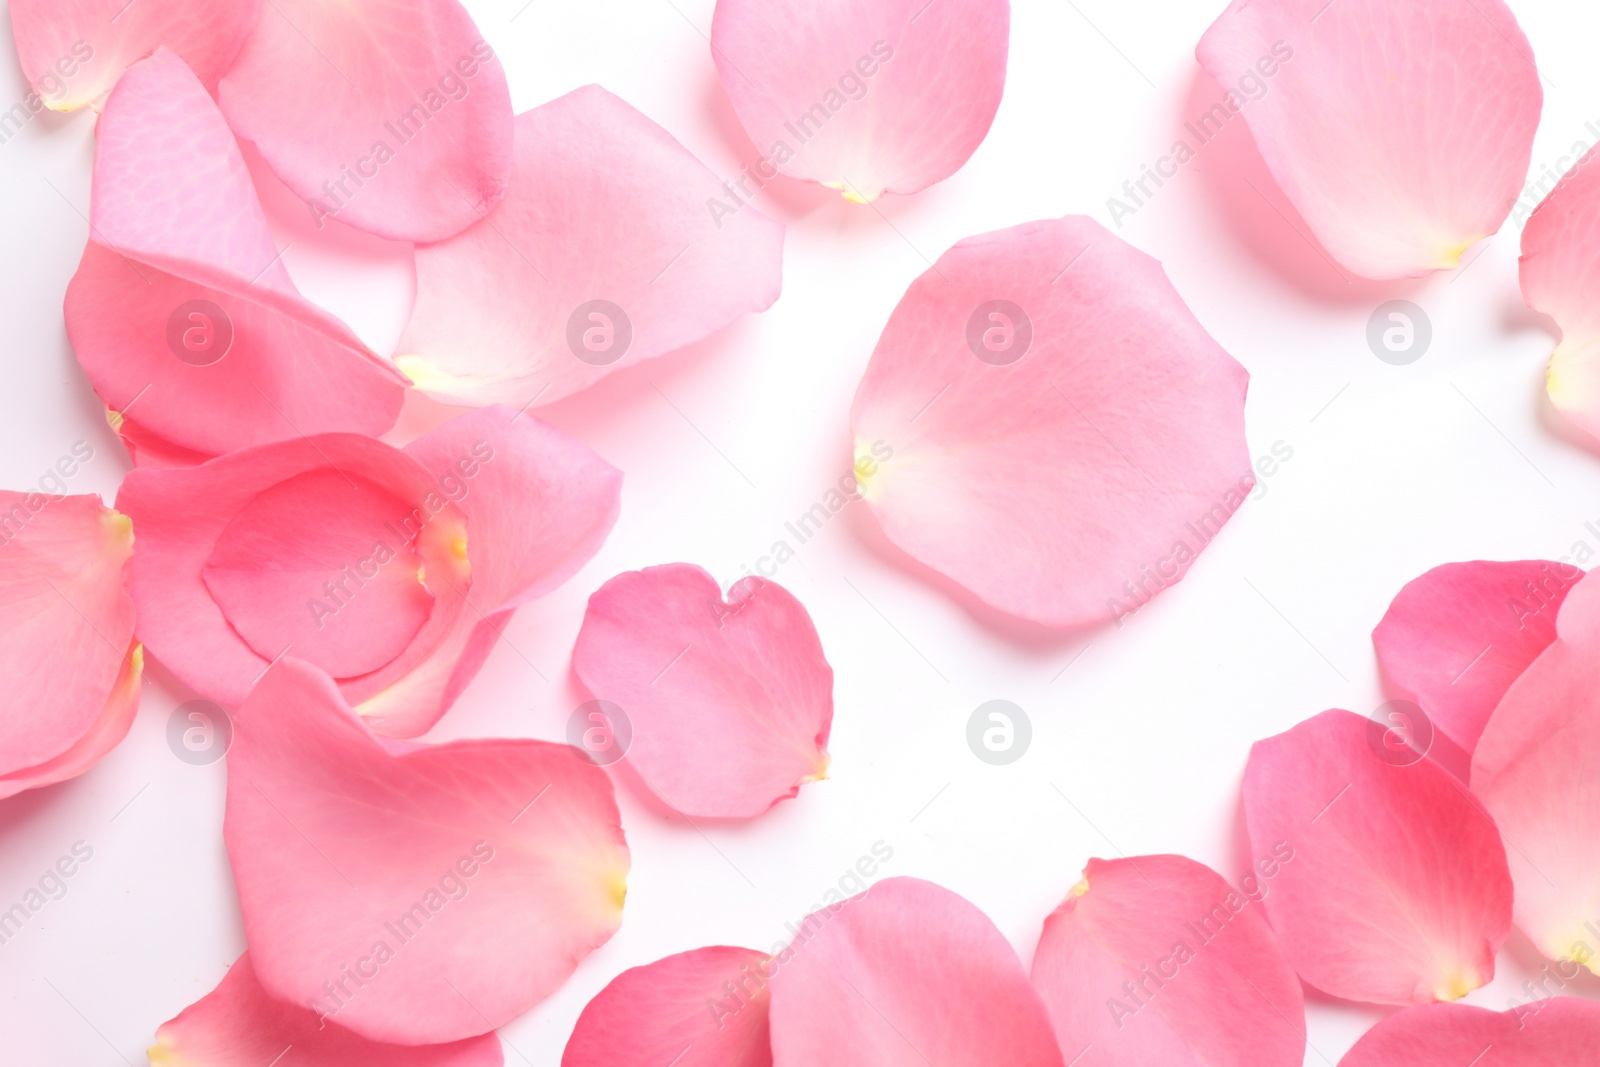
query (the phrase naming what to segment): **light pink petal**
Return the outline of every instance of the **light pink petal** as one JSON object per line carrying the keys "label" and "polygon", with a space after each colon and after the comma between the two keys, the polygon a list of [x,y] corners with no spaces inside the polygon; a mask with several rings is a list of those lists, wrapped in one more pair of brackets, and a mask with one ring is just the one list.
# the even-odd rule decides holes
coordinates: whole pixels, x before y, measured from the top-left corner
{"label": "light pink petal", "polygon": [[1455,268],[1466,250],[1501,227],[1522,191],[1544,96],[1529,43],[1504,0],[1408,0],[1337,0],[1235,0],[1198,43],[1197,58],[1228,94],[1189,128],[1191,152],[1242,113],[1271,172],[1323,246],[1352,272],[1374,279],[1409,277]]}
{"label": "light pink petal", "polygon": [[551,994],[590,951],[609,939],[620,923],[629,856],[606,774],[564,746],[529,740],[466,741],[437,746],[409,745],[396,756],[362,726],[326,675],[289,658],[266,673],[235,719],[224,830],[255,970],[269,995],[313,1010],[371,1040],[411,1044],[451,1042],[499,1027]]}
{"label": "light pink petal", "polygon": [[1592,576],[1580,580],[1571,590],[1558,616],[1558,637],[1511,686],[1489,720],[1473,759],[1471,785],[1503,830],[1516,894],[1515,923],[1547,957],[1583,963],[1600,975],[1600,835],[1600,776],[1595,765],[1600,748],[1600,581]]}
{"label": "light pink petal", "polygon": [[5,695],[0,714],[0,797],[80,774],[125,736],[137,703],[141,657],[134,640],[135,604],[124,590],[124,571],[133,549],[133,534],[127,517],[103,507],[95,495],[57,497],[0,490],[0,688]]}
{"label": "light pink petal", "polygon": [[397,363],[429,394],[451,403],[549,403],[583,389],[614,370],[682,348],[722,328],[746,312],[763,311],[777,299],[781,286],[783,226],[749,206],[722,214],[711,205],[727,193],[720,179],[653,121],[599,86],[584,87],[516,117],[516,163],[507,197],[491,217],[447,241],[417,248],[417,299],[411,320],[398,345]]}
{"label": "light pink petal", "polygon": [[1509,933],[1512,889],[1503,846],[1494,822],[1449,773],[1427,759],[1404,764],[1381,757],[1370,721],[1346,711],[1330,710],[1253,746],[1244,781],[1244,807],[1254,856],[1287,856],[1265,900],[1266,911],[1292,964],[1306,982],[1334,996],[1371,1003],[1406,1004],[1458,999],[1494,977],[1494,955]]}
{"label": "light pink petal", "polygon": [[403,402],[404,377],[370,351],[340,322],[301,297],[284,269],[238,147],[212,100],[180,59],[165,49],[130,68],[105,106],[97,131],[90,243],[68,289],[65,310],[69,338],[96,391],[114,412],[133,411],[141,427],[173,449],[215,455],[250,445],[336,430],[378,435],[392,426]]}
{"label": "light pink petal", "polygon": [[804,606],[780,585],[750,576],[733,585],[726,601],[712,575],[691,564],[670,564],[617,575],[591,597],[573,654],[574,669],[591,693],[622,708],[632,729],[627,764],[669,807],[688,815],[725,818],[751,817],[799,791],[800,785],[825,777],[833,704],[833,674]]}
{"label": "light pink petal", "polygon": [[1462,1067],[1475,1063],[1482,1067],[1564,1067],[1591,1061],[1600,1042],[1600,1003],[1568,997],[1552,997],[1498,1013],[1477,1007],[1451,1004],[1413,1007],[1392,1015],[1370,1030],[1340,1061],[1340,1067]]}
{"label": "light pink petal", "polygon": [[1389,677],[1415,700],[1434,723],[1470,755],[1493,709],[1517,677],[1555,639],[1557,611],[1568,591],[1584,572],[1568,564],[1538,560],[1515,562],[1477,561],[1440,565],[1404,586],[1372,634],[1378,656]]}
{"label": "light pink petal", "polygon": [[950,176],[965,163],[988,133],[1004,90],[1010,30],[1009,0],[821,0],[717,0],[712,26],[712,51],[725,92],[763,160],[753,169],[757,188],[780,171],[790,177],[820,182],[859,202],[870,202],[885,192],[909,195]]}
{"label": "light pink petal", "polygon": [[320,227],[329,217],[385,238],[414,241],[437,241],[458,232],[492,209],[505,194],[512,158],[512,110],[504,69],[466,10],[457,0],[272,0],[221,83],[218,100],[234,131],[255,143],[273,170],[301,198]]}
{"label": "light pink petal", "polygon": [[1240,504],[1254,483],[1242,419],[1248,374],[1202,329],[1156,262],[1085,217],[1073,216],[965,239],[914,282],[889,320],[857,392],[852,416],[858,484],[890,541],[1004,612],[1055,627],[1125,618],[1179,578]]}
{"label": "light pink petal", "polygon": [[323,1023],[316,1012],[272,998],[261,986],[247,953],[235,962],[216,988],[157,1029],[155,1044],[147,1051],[151,1067],[266,1067],[280,1057],[283,1067],[501,1067],[504,1061],[499,1038],[493,1033],[448,1044],[413,1046],[375,1042],[332,1023]]}
{"label": "light pink petal", "polygon": [[1044,1006],[1008,942],[981,911],[958,895],[926,881],[904,877],[882,880],[863,893],[808,915],[791,945],[779,955],[770,986],[771,1037],[774,1067],[926,1067],[930,1063],[945,1067],[1062,1067],[1063,1062]]}
{"label": "light pink petal", "polygon": [[1065,1057],[1093,1049],[1092,1063],[1110,1067],[1302,1067],[1305,1053],[1305,1016],[1300,984],[1259,906],[1261,897],[1270,891],[1270,882],[1253,874],[1236,890],[1210,868],[1180,856],[1165,855],[1107,861],[1092,859],[1072,893],[1046,921],[1032,967],[1032,981],[1049,1010]]}
{"label": "light pink petal", "polygon": [[12,0],[9,12],[22,70],[44,106],[63,111],[98,103],[112,89],[126,69],[162,45],[172,49],[195,73],[208,90],[214,90],[220,77],[232,61],[261,11],[260,0],[63,0]]}
{"label": "light pink petal", "polygon": [[560,1067],[770,1067],[773,1061],[769,1041],[767,976],[769,959],[758,951],[732,947],[709,947],[678,954],[621,973],[585,1007],[566,1046]]}

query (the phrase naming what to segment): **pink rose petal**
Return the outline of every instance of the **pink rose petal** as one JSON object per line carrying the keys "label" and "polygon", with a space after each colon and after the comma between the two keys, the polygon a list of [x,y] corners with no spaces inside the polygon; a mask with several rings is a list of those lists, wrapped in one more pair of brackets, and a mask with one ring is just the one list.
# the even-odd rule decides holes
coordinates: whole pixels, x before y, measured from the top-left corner
{"label": "pink rose petal", "polygon": [[1234,0],[1198,44],[1197,57],[1208,73],[1230,90],[1248,76],[1263,90],[1233,91],[1201,127],[1207,131],[1243,113],[1267,166],[1324,248],[1351,271],[1375,280],[1408,277],[1454,268],[1471,245],[1498,231],[1522,192],[1544,96],[1529,43],[1503,0],[1407,0],[1337,0]]}
{"label": "pink rose petal", "polygon": [[1370,1030],[1340,1062],[1340,1067],[1459,1067],[1476,1063],[1481,1067],[1561,1067],[1590,1062],[1600,1041],[1600,1003],[1568,997],[1551,997],[1500,1014],[1477,1007],[1453,1004],[1412,1007],[1389,1017]]}
{"label": "pink rose petal", "polygon": [[1244,781],[1244,805],[1252,849],[1256,856],[1292,852],[1273,884],[1264,906],[1290,960],[1304,981],[1333,996],[1370,1003],[1405,1004],[1457,999],[1493,978],[1495,953],[1509,934],[1512,890],[1503,846],[1493,821],[1447,771],[1427,759],[1411,762],[1380,758],[1375,724],[1348,711],[1330,710],[1253,746]]}
{"label": "pink rose petal", "polygon": [[764,157],[754,170],[758,184],[776,173],[825,184],[857,202],[870,202],[884,193],[911,194],[950,176],[968,160],[990,129],[1004,90],[1010,31],[1009,0],[823,0],[718,0],[712,24],[712,51],[722,83],[743,126]]}
{"label": "pink rose petal", "polygon": [[532,1007],[561,984],[580,960],[614,933],[620,922],[629,857],[606,774],[564,746],[529,740],[489,740],[387,748],[361,725],[325,674],[290,658],[269,669],[235,719],[224,830],[255,970],[269,995],[314,1010],[370,1040],[409,1044],[449,1042],[488,1032]]}
{"label": "pink rose petal", "polygon": [[720,215],[710,204],[727,195],[721,179],[650,119],[599,86],[587,86],[516,117],[516,165],[506,199],[491,217],[447,241],[417,248],[417,304],[397,350],[397,361],[429,395],[454,404],[547,404],[588,387],[613,371],[681,348],[722,328],[746,312],[763,311],[777,299],[781,286],[783,226],[750,207]]}
{"label": "pink rose petal", "polygon": [[[1237,891],[1212,870],[1185,857],[1165,855],[1088,863],[1083,881],[1046,921],[1032,967],[1032,981],[1049,1010],[1065,1057],[1093,1049],[1093,1062],[1106,1067],[1302,1067],[1305,1053],[1305,1016],[1300,984],[1259,907],[1259,898]],[[1270,884],[1252,876],[1246,887],[1270,894]]]}
{"label": "pink rose petal", "polygon": [[591,597],[573,655],[573,667],[591,693],[622,708],[632,729],[627,764],[670,807],[687,815],[725,818],[752,817],[825,775],[833,705],[833,674],[806,608],[780,585],[751,576],[731,587],[726,603],[716,581],[699,566],[673,563],[615,576]]}
{"label": "pink rose petal", "polygon": [[1004,612],[1061,628],[1127,616],[1178,579],[1242,502],[1254,483],[1244,432],[1243,408],[1248,375],[1198,324],[1157,263],[1085,217],[1029,224],[960,241],[911,286],[889,320],[855,398],[852,420],[861,490],[890,541]]}

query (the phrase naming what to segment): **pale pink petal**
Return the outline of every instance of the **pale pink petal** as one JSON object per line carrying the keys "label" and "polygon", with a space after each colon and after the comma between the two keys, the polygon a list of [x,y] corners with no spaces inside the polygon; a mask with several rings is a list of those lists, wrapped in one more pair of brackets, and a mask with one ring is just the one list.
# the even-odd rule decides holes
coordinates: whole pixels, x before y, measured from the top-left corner
{"label": "pale pink petal", "polygon": [[[9,11],[22,70],[43,106],[64,111],[98,103],[112,89],[127,68],[162,45],[172,49],[192,69],[208,91],[213,90],[257,20],[262,0],[65,0],[12,0]],[[31,98],[24,106],[35,112]]]}
{"label": "pale pink petal", "polygon": [[732,947],[709,947],[678,954],[621,973],[585,1007],[565,1048],[560,1067],[764,1067],[773,1063],[769,1042],[767,977],[769,959],[758,951]]}
{"label": "pale pink petal", "polygon": [[1253,872],[1237,890],[1208,867],[1180,856],[1161,855],[1111,861],[1091,860],[1082,880],[1046,922],[1032,965],[1032,981],[1050,1012],[1060,1046],[1067,1058],[1092,1048],[1094,1063],[1105,1067],[1302,1067],[1305,1053],[1305,1015],[1300,985],[1259,905],[1270,890],[1270,880]]}
{"label": "pale pink petal", "polygon": [[1228,94],[1189,125],[1191,152],[1242,113],[1269,169],[1323,247],[1351,271],[1375,280],[1408,277],[1455,268],[1470,246],[1499,230],[1522,191],[1544,96],[1529,43],[1504,0],[1407,0],[1234,0],[1198,43],[1197,59]]}
{"label": "pale pink petal", "polygon": [[[889,320],[857,392],[852,417],[858,486],[891,542],[1004,612],[1056,627],[1122,619],[1181,577],[1255,484],[1242,419],[1248,374],[1202,329],[1156,262],[1085,217],[1073,216],[965,239],[912,284]],[[802,524],[826,519],[831,503],[813,508]]]}
{"label": "pale pink petal", "polygon": [[1584,572],[1568,564],[1538,560],[1515,562],[1468,562],[1440,565],[1404,586],[1372,634],[1377,653],[1388,676],[1414,700],[1438,727],[1470,755],[1493,709],[1517,677],[1555,639],[1557,611],[1568,591]]}
{"label": "pale pink petal", "polygon": [[1590,575],[1574,585],[1558,615],[1558,637],[1511,686],[1489,720],[1473,759],[1471,785],[1503,830],[1516,894],[1514,916],[1517,925],[1547,957],[1585,964],[1600,975],[1600,834],[1600,775],[1595,768],[1600,746],[1600,581]]}
{"label": "pale pink petal", "polygon": [[1512,889],[1504,849],[1494,822],[1452,775],[1428,759],[1407,763],[1381,757],[1370,721],[1347,711],[1332,709],[1253,747],[1244,780],[1244,807],[1254,856],[1286,856],[1264,906],[1290,960],[1304,981],[1339,998],[1373,1003],[1406,1004],[1458,999],[1494,977],[1494,955],[1510,931]]}
{"label": "pale pink petal", "polygon": [[965,163],[988,133],[1004,89],[1010,33],[1010,0],[786,0],[718,0],[712,23],[711,48],[725,92],[763,160],[753,169],[758,185],[778,172],[830,186],[856,202],[869,202],[884,193],[911,194],[950,176]]}
{"label": "pale pink petal", "polygon": [[411,320],[397,347],[397,362],[427,393],[453,404],[547,404],[587,387],[614,370],[682,348],[729,324],[744,313],[765,310],[778,298],[784,227],[751,207],[719,211],[714,203],[728,195],[720,179],[653,121],[599,86],[587,86],[516,117],[516,164],[506,199],[491,217],[447,241],[417,248],[417,299]]}
{"label": "pale pink petal", "polygon": [[110,410],[132,410],[140,427],[168,444],[162,455],[185,450],[210,456],[254,444],[329,431],[381,434],[393,425],[403,401],[404,378],[357,339],[346,326],[299,295],[282,264],[237,144],[202,86],[174,54],[164,49],[131,67],[107,102],[97,132],[90,243],[68,289],[65,308],[68,335],[91,382]]}
{"label": "pale pink petal", "polygon": [[771,1038],[774,1067],[926,1067],[930,1063],[945,1067],[1063,1067],[1048,1014],[1010,944],[983,913],[966,900],[930,882],[901,877],[878,882],[866,892],[808,915],[790,946],[778,955],[770,985]]}
{"label": "pale pink petal", "polygon": [[267,1067],[281,1062],[284,1067],[501,1067],[504,1061],[499,1038],[493,1033],[448,1044],[412,1046],[374,1042],[330,1022],[323,1023],[316,1012],[272,998],[261,986],[247,953],[236,961],[215,989],[157,1029],[155,1043],[147,1052],[151,1067]]}
{"label": "pale pink petal", "polygon": [[440,240],[465,228],[494,207],[505,194],[512,158],[512,110],[504,69],[459,0],[272,0],[218,88],[220,105],[237,134],[254,142],[272,169],[304,201],[320,228],[329,217],[383,237],[413,241]]}
{"label": "pale pink petal", "polygon": [[137,705],[142,657],[134,640],[135,604],[124,590],[124,571],[133,549],[133,534],[127,517],[103,507],[96,496],[57,497],[0,490],[0,689],[6,694],[0,714],[0,797],[79,775],[124,737]]}
{"label": "pale pink petal", "polygon": [[1340,1067],[1491,1067],[1566,1067],[1591,1061],[1600,1042],[1600,1003],[1568,997],[1554,997],[1531,1002],[1501,1013],[1477,1007],[1451,1004],[1412,1007],[1386,1018],[1362,1037],[1340,1062]]}
{"label": "pale pink petal", "polygon": [[610,938],[620,923],[629,858],[610,784],[603,772],[566,746],[528,740],[463,741],[439,746],[409,745],[397,756],[366,731],[325,674],[288,658],[267,671],[234,721],[224,830],[254,968],[271,996],[313,1010],[369,1039],[406,1044],[451,1042],[499,1027],[551,994],[590,951]]}
{"label": "pale pink petal", "polygon": [[593,695],[622,708],[632,729],[627,764],[670,807],[687,815],[725,818],[752,817],[825,775],[833,705],[833,674],[804,606],[780,585],[755,577],[746,577],[731,587],[726,602],[713,576],[691,564],[672,564],[616,575],[591,597],[572,657],[575,671]]}

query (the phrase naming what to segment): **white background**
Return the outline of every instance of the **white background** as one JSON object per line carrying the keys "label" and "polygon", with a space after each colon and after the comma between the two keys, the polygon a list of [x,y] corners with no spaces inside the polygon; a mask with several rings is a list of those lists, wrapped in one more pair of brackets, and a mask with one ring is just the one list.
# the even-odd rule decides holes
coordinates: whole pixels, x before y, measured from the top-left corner
{"label": "white background", "polygon": [[[1249,859],[1240,839],[1239,784],[1250,743],[1333,705],[1369,713],[1384,697],[1368,635],[1403,582],[1449,559],[1563,557],[1581,540],[1600,549],[1600,462],[1550,414],[1541,385],[1552,325],[1523,308],[1515,278],[1519,218],[1469,256],[1463,271],[1410,284],[1372,285],[1343,277],[1302,239],[1237,119],[1119,232],[1160,259],[1199,319],[1252,373],[1247,422],[1254,455],[1283,442],[1294,456],[1237,515],[1183,581],[1123,627],[1060,636],[975,613],[883,552],[859,504],[834,521],[776,576],[810,608],[837,674],[832,778],[746,825],[692,825],[660,819],[624,789],[620,797],[634,864],[624,926],[555,996],[503,1030],[508,1063],[555,1064],[582,1005],[624,968],[707,943],[771,947],[876,840],[895,850],[882,874],[932,878],[979,904],[1028,960],[1041,923],[1092,857],[1181,851],[1236,877]],[[569,659],[587,595],[614,572],[666,561],[695,561],[730,584],[849,467],[848,405],[879,331],[907,284],[958,238],[1030,220],[1083,212],[1109,224],[1105,202],[1222,94],[1193,62],[1194,45],[1222,3],[1016,0],[1007,91],[991,134],[962,172],[921,195],[860,207],[816,187],[779,180],[757,202],[788,225],[782,300],[694,348],[619,374],[544,413],[627,472],[622,520],[600,555],[563,589],[519,613],[477,681],[432,737],[511,735],[558,739],[580,700]],[[0,950],[0,1058],[15,1063],[138,1065],[156,1026],[211,989],[245,945],[221,837],[224,766],[188,767],[166,748],[167,713],[191,695],[153,662],[140,715],[127,741],[83,778],[0,803],[0,908],[8,906],[79,839],[95,850],[69,889]],[[44,114],[0,150],[1,486],[26,489],[80,439],[97,451],[69,490],[112,497],[127,465],[65,340],[60,302],[86,238],[94,116]],[[468,6],[507,66],[518,111],[595,80],[637,105],[721,175],[754,158],[720,89],[707,42],[714,0],[477,1]],[[385,353],[395,344],[411,297],[410,250],[333,225],[317,235],[303,206],[252,160],[295,281]],[[1599,15],[1567,0],[1520,0],[1515,7],[1537,54],[1548,95],[1533,170],[1555,165],[1600,117]],[[1433,318],[1434,345],[1419,363],[1397,368],[1373,358],[1364,333],[1374,307],[1397,296],[1415,300]],[[1033,719],[1032,750],[1008,768],[981,764],[963,738],[969,713],[995,697],[1017,701]],[[1310,1064],[1332,1064],[1383,1011],[1308,996]],[[1494,984],[1467,1002],[1502,1009],[1539,960],[1514,933]],[[26,93],[8,42],[0,51],[0,105]],[[402,435],[438,419],[425,402],[408,411]]]}

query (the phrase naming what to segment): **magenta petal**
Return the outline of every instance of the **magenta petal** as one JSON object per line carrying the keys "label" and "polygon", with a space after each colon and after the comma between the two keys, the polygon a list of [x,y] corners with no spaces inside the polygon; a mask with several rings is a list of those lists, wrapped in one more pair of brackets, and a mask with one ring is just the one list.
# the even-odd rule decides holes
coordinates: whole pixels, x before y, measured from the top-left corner
{"label": "magenta petal", "polygon": [[1550,359],[1546,389],[1555,408],[1592,437],[1600,438],[1600,349],[1600,252],[1600,166],[1593,148],[1580,159],[1530,217],[1523,231],[1520,276],[1522,292],[1528,307],[1552,315],[1561,331],[1561,340]]}
{"label": "magenta petal", "polygon": [[1462,1005],[1432,1005],[1409,1008],[1385,1019],[1366,1034],[1340,1062],[1340,1067],[1435,1067],[1564,1067],[1592,1061],[1595,1048],[1600,1046],[1600,1003],[1565,996],[1540,1000],[1503,1013]]}

